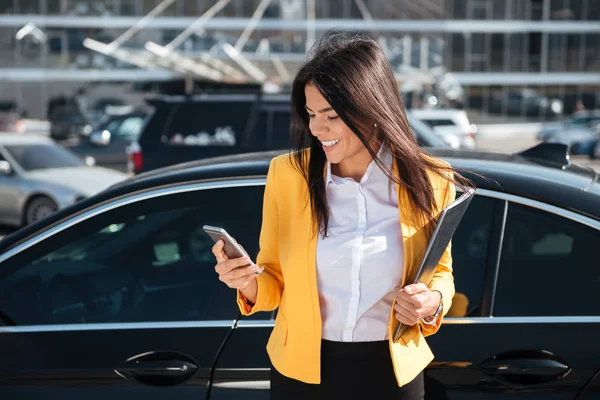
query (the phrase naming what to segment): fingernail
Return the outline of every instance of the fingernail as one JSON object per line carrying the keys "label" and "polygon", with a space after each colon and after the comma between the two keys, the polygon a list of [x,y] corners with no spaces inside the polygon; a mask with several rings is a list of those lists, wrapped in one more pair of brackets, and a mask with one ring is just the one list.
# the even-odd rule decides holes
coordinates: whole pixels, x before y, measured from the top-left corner
{"label": "fingernail", "polygon": [[257,272],[259,271],[259,267],[255,265],[254,264],[251,268],[252,273],[253,272]]}

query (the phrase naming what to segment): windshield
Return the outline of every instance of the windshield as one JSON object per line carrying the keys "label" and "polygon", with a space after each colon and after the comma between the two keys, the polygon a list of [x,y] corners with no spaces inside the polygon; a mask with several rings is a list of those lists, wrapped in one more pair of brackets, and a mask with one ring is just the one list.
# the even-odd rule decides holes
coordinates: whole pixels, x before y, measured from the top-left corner
{"label": "windshield", "polygon": [[19,164],[24,171],[29,171],[54,168],[75,167],[82,166],[85,164],[74,155],[66,150],[58,146],[49,144],[35,144],[31,145],[22,145],[6,146],[6,149],[15,160]]}

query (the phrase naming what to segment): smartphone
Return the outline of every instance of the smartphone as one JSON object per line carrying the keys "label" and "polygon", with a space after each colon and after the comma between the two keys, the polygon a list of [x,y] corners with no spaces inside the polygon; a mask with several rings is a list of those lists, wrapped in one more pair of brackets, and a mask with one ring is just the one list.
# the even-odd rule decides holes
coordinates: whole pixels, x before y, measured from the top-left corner
{"label": "smartphone", "polygon": [[[246,251],[228,234],[226,230],[220,227],[212,226],[208,225],[204,225],[203,229],[208,235],[216,244],[219,240],[223,240],[224,244],[223,250],[227,257],[231,259],[236,258],[246,257],[250,258]],[[265,268],[260,268],[257,274],[260,274]]]}

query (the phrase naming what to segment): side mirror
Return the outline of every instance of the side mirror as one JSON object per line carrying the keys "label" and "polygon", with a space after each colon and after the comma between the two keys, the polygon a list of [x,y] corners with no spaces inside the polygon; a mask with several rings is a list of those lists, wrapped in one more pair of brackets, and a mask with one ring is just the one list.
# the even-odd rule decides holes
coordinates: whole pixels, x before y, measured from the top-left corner
{"label": "side mirror", "polygon": [[0,175],[11,175],[13,172],[12,168],[9,162],[2,160],[4,161],[0,161]]}
{"label": "side mirror", "polygon": [[90,134],[90,138],[89,139],[91,144],[95,146],[102,147],[107,146],[110,144],[111,138],[111,133],[106,130],[100,131],[102,132],[97,131]]}

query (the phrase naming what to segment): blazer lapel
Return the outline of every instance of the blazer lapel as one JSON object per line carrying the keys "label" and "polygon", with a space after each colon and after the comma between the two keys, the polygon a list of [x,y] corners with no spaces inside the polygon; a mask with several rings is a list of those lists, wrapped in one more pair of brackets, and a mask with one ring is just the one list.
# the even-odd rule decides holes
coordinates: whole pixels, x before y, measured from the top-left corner
{"label": "blazer lapel", "polygon": [[[414,214],[412,211],[412,205],[406,189],[401,184],[396,184],[401,229],[401,233],[403,245],[403,253],[404,257],[403,266],[403,276],[401,284],[402,287],[407,284],[407,279],[414,268],[413,246],[413,242],[412,238],[416,231],[414,220]],[[396,176],[399,176],[398,168],[394,161],[394,172]]]}

